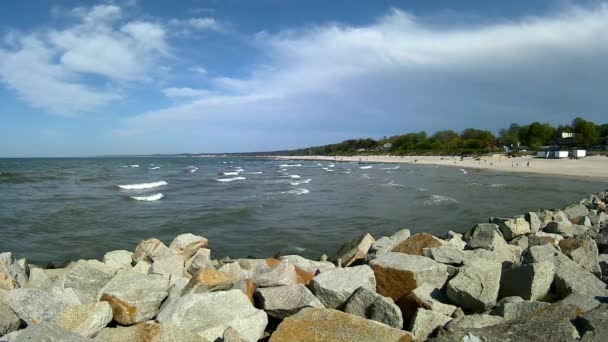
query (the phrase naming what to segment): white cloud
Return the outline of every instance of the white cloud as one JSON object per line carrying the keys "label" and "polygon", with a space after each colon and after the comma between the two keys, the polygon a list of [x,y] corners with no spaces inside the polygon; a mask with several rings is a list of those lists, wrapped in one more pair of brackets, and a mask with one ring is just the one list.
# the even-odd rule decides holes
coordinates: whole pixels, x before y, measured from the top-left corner
{"label": "white cloud", "polygon": [[224,29],[223,25],[214,18],[210,17],[191,17],[193,18],[181,19],[171,19],[168,23],[178,31],[175,31],[183,35],[190,35],[197,32],[202,31],[223,31]]}
{"label": "white cloud", "polygon": [[188,70],[196,72],[202,75],[206,75],[208,72],[205,68],[201,67],[192,67]]}
{"label": "white cloud", "polygon": [[165,96],[170,97],[178,97],[193,98],[207,96],[211,93],[207,90],[201,89],[195,89],[187,87],[179,88],[172,87],[170,88],[166,88],[161,90]]}
{"label": "white cloud", "polygon": [[608,55],[608,6],[602,5],[594,8],[572,8],[544,17],[532,17],[515,21],[446,28],[426,25],[410,14],[395,9],[372,25],[362,26],[331,24],[274,34],[264,33],[256,36],[256,43],[267,62],[256,66],[248,77],[238,78],[221,77],[214,79],[215,95],[144,113],[127,121],[126,125],[151,126],[182,122],[198,122],[208,125],[224,125],[227,130],[239,125],[278,126],[296,131],[305,127],[324,129],[333,125],[343,125],[347,131],[385,132],[392,130],[455,128],[470,126],[494,128],[508,120],[528,122],[533,114],[541,113],[539,120],[570,119],[574,108],[599,117],[599,108],[605,107],[604,95],[598,90],[608,85],[608,73],[600,72]]}

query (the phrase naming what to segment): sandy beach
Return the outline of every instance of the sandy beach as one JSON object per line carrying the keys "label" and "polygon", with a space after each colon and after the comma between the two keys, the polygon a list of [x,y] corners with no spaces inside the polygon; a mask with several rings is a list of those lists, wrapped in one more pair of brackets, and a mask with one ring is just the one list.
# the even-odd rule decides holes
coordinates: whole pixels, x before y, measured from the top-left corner
{"label": "sandy beach", "polygon": [[602,156],[591,156],[580,159],[544,159],[527,156],[510,158],[504,155],[495,154],[491,156],[485,156],[477,158],[469,157],[464,158],[448,156],[391,156],[387,155],[363,156],[279,156],[278,159],[293,160],[314,160],[367,162],[368,163],[412,163],[451,166],[455,167],[488,170],[502,172],[525,173],[588,178],[608,181],[608,157]]}

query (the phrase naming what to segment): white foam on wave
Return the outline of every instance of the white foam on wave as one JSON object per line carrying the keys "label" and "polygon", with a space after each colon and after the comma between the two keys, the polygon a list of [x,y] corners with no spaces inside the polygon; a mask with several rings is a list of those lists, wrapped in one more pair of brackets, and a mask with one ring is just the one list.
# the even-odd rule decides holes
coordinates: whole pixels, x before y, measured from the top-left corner
{"label": "white foam on wave", "polygon": [[426,192],[429,190],[426,188],[417,188],[415,189],[421,192]]}
{"label": "white foam on wave", "polygon": [[156,193],[158,194],[155,194],[147,196],[131,196],[132,199],[140,201],[156,201],[161,199],[165,196],[161,193]]}
{"label": "white foam on wave", "polygon": [[237,171],[233,172],[223,172],[222,174],[226,176],[238,176],[239,174],[239,172],[235,172]]}
{"label": "white foam on wave", "polygon": [[159,187],[165,185],[169,184],[168,183],[164,181],[159,181],[157,182],[144,183],[134,184],[118,185],[119,188],[126,190],[138,190],[149,189]]}
{"label": "white foam on wave", "polygon": [[494,183],[496,184],[490,184],[489,186],[493,188],[497,188],[507,186],[504,184]]}
{"label": "white foam on wave", "polygon": [[263,172],[261,171],[257,172],[249,172],[246,174],[251,175],[263,174]]}
{"label": "white foam on wave", "polygon": [[363,174],[362,173],[361,178],[366,179],[372,179],[372,177],[367,174]]}
{"label": "white foam on wave", "polygon": [[216,181],[223,182],[230,182],[238,180],[244,180],[247,178],[243,177],[239,176],[239,177],[226,178],[222,178],[216,179]]}
{"label": "white foam on wave", "polygon": [[380,184],[380,186],[389,187],[404,187],[404,185],[395,183],[393,180],[389,181],[388,183]]}
{"label": "white foam on wave", "polygon": [[374,167],[370,165],[368,166],[364,166],[358,167],[361,169],[370,169]]}
{"label": "white foam on wave", "polygon": [[186,169],[186,171],[190,173],[194,173],[194,172],[198,171],[198,167],[194,166],[188,166]]}
{"label": "white foam on wave", "polygon": [[302,177],[299,175],[289,175],[289,178],[295,179],[299,179]]}
{"label": "white foam on wave", "polygon": [[282,193],[289,194],[299,195],[306,194],[310,193],[310,191],[304,188],[299,188],[288,191]]}
{"label": "white foam on wave", "polygon": [[330,169],[326,167],[322,169],[328,172],[332,172],[335,171]]}
{"label": "white foam on wave", "polygon": [[396,167],[391,167],[383,168],[380,170],[396,170],[400,168],[400,166],[394,166]]}
{"label": "white foam on wave", "polygon": [[239,172],[244,172],[244,169],[240,167],[236,167],[235,166],[234,171]]}
{"label": "white foam on wave", "polygon": [[162,168],[159,166],[153,166],[155,167],[151,167],[150,170],[154,170]]}
{"label": "white foam on wave", "polygon": [[129,167],[136,168],[140,167],[140,165],[136,164],[132,164],[134,165],[129,165]]}
{"label": "white foam on wave", "polygon": [[295,186],[302,184],[306,184],[310,183],[312,179],[305,179],[303,180],[289,183],[292,185]]}
{"label": "white foam on wave", "polygon": [[333,164],[329,164],[328,167],[331,168],[335,167],[335,164],[331,163]]}
{"label": "white foam on wave", "polygon": [[452,203],[457,203],[459,202],[455,199],[450,197],[438,195],[432,195],[423,203],[428,206],[433,205],[440,205]]}
{"label": "white foam on wave", "polygon": [[280,164],[282,165],[278,165],[283,168],[288,167],[300,167],[303,165],[301,164]]}
{"label": "white foam on wave", "polygon": [[318,163],[315,165],[319,166],[323,166],[323,164],[322,163]]}
{"label": "white foam on wave", "polygon": [[467,170],[463,169],[458,169],[464,174],[468,174]]}

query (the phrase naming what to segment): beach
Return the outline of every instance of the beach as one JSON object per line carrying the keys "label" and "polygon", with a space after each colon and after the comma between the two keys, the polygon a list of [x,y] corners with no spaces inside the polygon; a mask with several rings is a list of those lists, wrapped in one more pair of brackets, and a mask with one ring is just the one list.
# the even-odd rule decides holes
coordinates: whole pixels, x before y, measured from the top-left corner
{"label": "beach", "polygon": [[540,174],[575,177],[602,180],[608,180],[608,157],[602,156],[591,156],[580,159],[546,159],[529,156],[517,157],[508,157],[504,155],[497,154],[490,156],[461,158],[456,156],[401,156],[379,155],[345,156],[280,156],[275,158],[287,160],[316,160],[373,163],[412,163],[432,165],[440,165],[504,172]]}

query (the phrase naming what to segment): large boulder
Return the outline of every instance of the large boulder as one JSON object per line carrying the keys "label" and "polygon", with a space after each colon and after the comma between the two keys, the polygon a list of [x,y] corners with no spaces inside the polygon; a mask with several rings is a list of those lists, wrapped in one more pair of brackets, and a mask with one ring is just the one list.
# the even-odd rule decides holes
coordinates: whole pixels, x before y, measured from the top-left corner
{"label": "large boulder", "polygon": [[12,290],[10,294],[10,308],[24,321],[29,325],[33,325],[43,322],[49,322],[53,321],[59,312],[67,306],[72,305],[80,304],[77,294],[71,289],[54,288],[48,292],[40,289],[32,288],[21,288]]}
{"label": "large boulder", "polygon": [[294,314],[303,308],[308,307],[324,308],[323,304],[312,294],[308,288],[301,284],[293,285],[265,288],[258,289],[255,293],[255,298],[256,306],[264,310],[270,316],[281,319]]}
{"label": "large boulder", "polygon": [[148,322],[126,327],[104,328],[94,339],[94,341],[105,342],[124,342],[128,341],[147,342],[210,342],[208,340],[195,333],[178,327],[172,324],[166,323],[153,323]]}
{"label": "large boulder", "polygon": [[332,262],[336,263],[340,262],[342,266],[349,266],[355,262],[359,260],[363,260],[367,254],[371,246],[376,240],[369,234],[364,234],[348,242],[341,246],[341,247],[336,253],[336,254],[329,259]]}
{"label": "large boulder", "polygon": [[83,342],[90,341],[90,339],[76,333],[70,332],[63,329],[54,324],[47,322],[28,326],[27,328],[19,332],[15,339],[10,342],[31,342],[35,341],[54,342]]}
{"label": "large boulder", "polygon": [[21,320],[9,306],[9,305],[1,301],[0,302],[0,337],[12,332],[18,329],[21,323]]}
{"label": "large boulder", "polygon": [[448,330],[463,330],[475,328],[481,328],[490,326],[498,324],[505,322],[504,318],[500,316],[484,314],[472,314],[470,315],[465,315],[454,319],[447,323],[445,327]]}
{"label": "large boulder", "polygon": [[565,305],[569,305],[573,306],[577,308],[582,312],[586,312],[596,308],[602,303],[594,297],[589,295],[576,293],[572,293],[562,300],[560,303]]}
{"label": "large boulder", "polygon": [[498,226],[503,236],[507,241],[511,240],[515,237],[531,233],[530,222],[526,221],[524,217],[510,218],[500,218],[494,217],[489,220]]}
{"label": "large boulder", "polygon": [[27,283],[25,287],[32,288],[37,288],[50,290],[54,287],[62,287],[64,282],[65,276],[71,269],[67,268],[52,269],[30,268],[30,275]]}
{"label": "large boulder", "polygon": [[0,253],[0,289],[11,290],[14,288],[20,288],[26,285],[28,278],[28,271],[29,271],[27,263],[25,259],[17,260],[14,257],[11,252]]}
{"label": "large boulder", "polygon": [[372,259],[380,255],[385,254],[391,251],[395,246],[408,239],[411,235],[409,229],[403,229],[388,237],[382,237],[375,241],[369,249],[367,259]]}
{"label": "large boulder", "polygon": [[390,326],[399,329],[403,328],[403,318],[399,307],[395,304],[393,300],[378,294],[376,292],[363,287],[360,287],[350,296],[346,302],[342,311],[351,314],[376,321]]}
{"label": "large boulder", "polygon": [[211,259],[211,250],[204,248],[199,248],[196,252],[191,258],[187,260],[185,264],[185,268],[192,276],[202,269],[214,266],[213,265],[213,261]]}
{"label": "large boulder", "polygon": [[100,300],[108,302],[112,307],[114,320],[123,325],[130,325],[146,321],[153,318],[158,314],[161,303],[168,296],[169,282],[168,277],[154,274],[146,275],[130,270],[119,270],[115,276],[100,290]]}
{"label": "large boulder", "polygon": [[590,272],[582,268],[575,262],[559,252],[553,260],[555,268],[554,285],[556,292],[563,298],[564,298],[572,293],[577,293],[600,297],[603,298],[608,296],[608,291],[606,288],[606,284],[599,279]]}
{"label": "large boulder", "polygon": [[552,261],[560,252],[550,244],[545,244],[543,245],[538,245],[529,247],[522,255],[522,263],[526,264],[543,262],[544,261]]}
{"label": "large boulder", "polygon": [[588,342],[600,342],[605,341],[608,334],[608,304],[601,304],[600,306],[588,312],[577,318],[576,322],[582,336],[581,341]]}
{"label": "large boulder", "polygon": [[383,255],[373,260],[369,263],[376,277],[377,288],[377,292],[396,301],[398,300],[422,284],[429,284],[439,288],[443,287],[447,279],[448,274],[446,265],[436,262],[432,259],[421,256],[391,252]]}
{"label": "large boulder", "polygon": [[457,307],[448,303],[448,298],[444,292],[430,284],[422,284],[407,295],[400,299],[397,303],[403,314],[405,320],[411,320],[416,312],[418,308],[434,311],[445,316],[452,316],[457,309]]}
{"label": "large boulder", "polygon": [[192,331],[209,340],[214,341],[222,337],[225,330],[229,325],[248,341],[256,341],[261,338],[268,322],[267,316],[265,312],[254,307],[244,293],[238,290],[225,291],[197,294],[189,294],[182,297],[170,305],[164,308],[156,318],[159,323],[171,323],[184,329]]}
{"label": "large boulder", "polygon": [[499,289],[501,273],[501,264],[493,260],[485,260],[471,259],[461,268],[456,276],[448,282],[447,289],[447,295],[451,302],[465,309],[477,312],[483,312],[493,307],[496,303]]}
{"label": "large boulder", "polygon": [[103,262],[107,265],[111,267],[117,268],[132,269],[132,259],[133,253],[129,251],[123,250],[117,250],[108,252],[104,255]]}
{"label": "large boulder", "polygon": [[443,315],[439,313],[432,311],[419,308],[416,312],[410,324],[409,329],[414,336],[415,340],[420,341],[424,341],[438,328],[442,327],[452,319],[451,317]]}
{"label": "large boulder", "polygon": [[569,222],[565,223],[559,222],[549,222],[545,227],[544,231],[549,233],[553,233],[558,234],[564,237],[578,236],[583,234],[590,228],[584,225],[574,225]]}
{"label": "large boulder", "polygon": [[362,287],[372,290],[376,290],[376,280],[374,276],[374,271],[367,265],[344,268],[338,268],[320,274],[314,277],[310,282],[309,287],[312,292],[321,302],[326,308],[340,308],[345,302],[357,288]]}
{"label": "large boulder", "polygon": [[268,269],[261,268],[255,271],[252,280],[258,287],[267,287],[280,286],[293,285],[298,282],[298,277],[294,266],[287,260],[282,260],[272,267]]}
{"label": "large boulder", "polygon": [[578,217],[585,216],[589,214],[589,211],[587,207],[581,204],[573,204],[563,209],[563,212],[567,215],[568,219],[572,220],[573,219]]}
{"label": "large boulder", "polygon": [[446,244],[438,247],[428,248],[423,248],[423,255],[432,259],[440,263],[452,265],[459,266],[463,263],[465,258],[465,254],[463,250],[450,244]]}
{"label": "large boulder", "polygon": [[208,245],[208,240],[204,237],[196,235],[189,233],[185,233],[177,236],[172,242],[169,247],[171,249],[178,252],[182,255],[184,261],[190,258],[201,248],[206,248]]}
{"label": "large boulder", "polygon": [[499,304],[492,312],[492,314],[503,317],[507,320],[512,320],[536,311],[537,311],[550,305],[549,303],[536,301],[519,300],[517,301],[509,301]]}
{"label": "large boulder", "polygon": [[154,258],[164,255],[174,251],[170,250],[165,244],[163,244],[160,240],[153,238],[141,241],[136,247],[135,251],[132,256],[133,261],[135,264],[142,260],[144,260],[150,263],[154,262]]}
{"label": "large boulder", "polygon": [[529,212],[525,214],[525,218],[528,222],[530,226],[530,233],[534,233],[538,231],[542,228],[544,227],[544,223],[541,220],[538,213],[536,212]]}
{"label": "large boulder", "polygon": [[595,241],[591,239],[571,238],[560,240],[559,246],[562,252],[582,267],[591,272],[597,276],[601,276],[601,269],[599,263],[598,247]]}
{"label": "large boulder", "polygon": [[86,337],[91,337],[98,333],[102,329],[112,320],[113,315],[111,306],[106,302],[102,302],[87,304],[68,306],[59,312],[55,320],[55,324],[64,330],[80,334]]}
{"label": "large boulder", "polygon": [[466,235],[467,244],[467,248],[472,249],[482,248],[489,250],[495,250],[506,243],[497,225],[492,223],[482,223],[477,225]]}
{"label": "large boulder", "polygon": [[310,308],[305,308],[296,314],[286,318],[278,327],[271,337],[269,342],[289,342],[293,341],[310,342],[341,341],[352,341],[371,342],[382,341],[409,342],[413,340],[413,336],[405,331],[389,327],[390,326],[335,310],[330,309]]}
{"label": "large boulder", "polygon": [[282,260],[286,260],[290,263],[294,265],[295,267],[307,272],[314,274],[318,272],[324,272],[330,270],[335,269],[335,265],[328,261],[316,261],[310,260],[298,255],[286,255],[279,258]]}
{"label": "large boulder", "polygon": [[554,265],[550,262],[544,261],[536,263],[526,264],[510,269],[503,271],[500,282],[500,297],[518,296],[524,299],[533,301],[541,299],[547,295],[553,282],[554,274]]}
{"label": "large boulder", "polygon": [[74,268],[67,273],[64,278],[63,283],[63,288],[72,288],[79,298],[80,302],[84,304],[97,302],[98,296],[98,292],[112,279],[112,275],[94,268],[88,263],[84,261],[79,261]]}
{"label": "large boulder", "polygon": [[419,233],[411,236],[404,241],[394,246],[391,251],[396,252],[409,254],[423,256],[423,248],[431,248],[440,246],[446,243],[444,241],[430,234],[426,233]]}
{"label": "large boulder", "polygon": [[153,262],[149,271],[149,273],[169,276],[174,277],[182,277],[185,271],[184,266],[184,257],[176,252],[171,251],[164,254],[160,256],[154,258]]}

